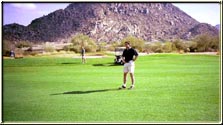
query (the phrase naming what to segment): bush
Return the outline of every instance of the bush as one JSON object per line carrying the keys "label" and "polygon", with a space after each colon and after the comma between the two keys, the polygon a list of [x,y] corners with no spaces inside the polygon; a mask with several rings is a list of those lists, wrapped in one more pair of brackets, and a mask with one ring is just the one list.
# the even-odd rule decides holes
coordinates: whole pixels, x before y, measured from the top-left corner
{"label": "bush", "polygon": [[186,45],[188,49],[188,52],[197,52],[197,43],[193,41],[189,41],[185,42],[188,43]]}
{"label": "bush", "polygon": [[101,51],[99,52],[103,51],[106,51],[106,47],[107,43],[105,42],[101,42],[97,44],[97,51]]}
{"label": "bush", "polygon": [[133,36],[129,36],[121,40],[121,45],[123,46],[126,41],[129,41],[132,47],[142,52],[145,44],[145,41],[139,38]]}
{"label": "bush", "polygon": [[162,43],[160,42],[154,42],[156,43],[152,43],[150,46],[150,50],[153,52],[158,53],[162,53],[163,51],[162,47]]}
{"label": "bush", "polygon": [[[108,45],[107,50],[111,51],[115,51],[115,48],[121,46],[118,42],[112,42],[110,43],[112,44]],[[123,46],[123,45],[122,44],[122,46]]]}
{"label": "bush", "polygon": [[27,41],[21,41],[15,44],[17,45],[14,45],[18,48],[31,47],[32,46],[31,42]]}
{"label": "bush", "polygon": [[47,52],[51,52],[55,51],[55,47],[51,44],[48,42],[46,42],[43,46],[44,51]]}
{"label": "bush", "polygon": [[187,49],[186,43],[185,43],[179,39],[177,39],[172,42],[174,44],[172,45],[176,47],[174,48],[179,52],[185,51],[186,53]]}
{"label": "bush", "polygon": [[67,45],[63,47],[63,50],[68,51],[75,51],[74,48],[74,46],[72,45]]}
{"label": "bush", "polygon": [[77,53],[81,52],[80,51],[81,46],[84,46],[87,53],[88,52],[96,52],[97,47],[96,46],[95,41],[88,36],[87,35],[79,34],[75,36],[71,39],[71,41],[72,45],[70,46],[69,46],[71,50]]}
{"label": "bush", "polygon": [[30,56],[34,56],[38,55],[38,52],[32,52],[34,51],[28,52],[29,51],[24,51],[23,55],[25,56],[32,55]]}
{"label": "bush", "polygon": [[215,51],[219,51],[220,47],[220,45],[219,36],[212,36],[209,43],[209,48],[213,49]]}
{"label": "bush", "polygon": [[3,54],[2,52],[3,56],[10,56],[10,52],[12,48],[13,50],[15,47],[12,43],[12,42],[7,40],[3,40],[3,44],[1,45],[3,45],[2,50],[3,48]]}
{"label": "bush", "polygon": [[24,54],[24,51],[23,50],[19,48],[15,48],[14,53],[15,51],[15,58],[22,58]]}
{"label": "bush", "polygon": [[204,34],[197,36],[193,41],[197,43],[197,47],[196,47],[198,52],[214,51],[218,51],[220,47],[220,45],[219,36],[212,36],[207,34]]}
{"label": "bush", "polygon": [[176,46],[171,42],[165,42],[162,47],[162,51],[166,53],[168,53],[173,52],[177,50]]}

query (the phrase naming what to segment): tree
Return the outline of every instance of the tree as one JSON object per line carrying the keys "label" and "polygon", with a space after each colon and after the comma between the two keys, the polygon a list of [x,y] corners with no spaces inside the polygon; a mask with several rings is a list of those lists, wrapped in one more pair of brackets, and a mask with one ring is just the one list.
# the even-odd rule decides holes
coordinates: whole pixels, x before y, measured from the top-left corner
{"label": "tree", "polygon": [[212,36],[207,34],[204,34],[197,36],[193,41],[197,43],[197,48],[198,52],[213,51],[218,51],[220,46],[219,36]]}
{"label": "tree", "polygon": [[106,49],[106,47],[107,43],[105,42],[101,42],[97,44],[97,51],[105,51]]}
{"label": "tree", "polygon": [[175,47],[179,52],[182,51],[187,51],[187,47],[184,42],[179,39],[174,40],[172,43],[173,43],[173,47],[174,45]]}
{"label": "tree", "polygon": [[128,41],[130,42],[131,46],[139,51],[141,51],[142,53],[145,43],[145,41],[139,38],[133,36],[129,36],[121,40],[121,44],[124,45],[125,42]]}
{"label": "tree", "polygon": [[12,42],[7,40],[3,40],[3,45],[2,50],[3,48],[3,54],[2,52],[3,56],[9,56],[10,54],[11,49],[14,49],[15,47]]}
{"label": "tree", "polygon": [[84,46],[87,53],[88,52],[96,52],[97,47],[96,46],[95,41],[88,36],[83,34],[79,34],[75,35],[71,40],[71,43],[73,43],[72,46],[71,45],[73,51],[78,52],[76,53],[80,52],[81,45],[82,46]]}
{"label": "tree", "polygon": [[164,43],[162,47],[163,48],[163,52],[169,53],[175,51],[176,49],[175,45],[171,42],[168,41]]}

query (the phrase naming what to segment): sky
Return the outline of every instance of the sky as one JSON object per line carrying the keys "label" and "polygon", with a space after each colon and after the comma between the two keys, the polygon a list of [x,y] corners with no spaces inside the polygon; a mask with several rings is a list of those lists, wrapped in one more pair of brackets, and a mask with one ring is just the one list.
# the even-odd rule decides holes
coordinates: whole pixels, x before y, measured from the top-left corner
{"label": "sky", "polygon": [[[20,24],[26,26],[30,24],[32,20],[44,16],[42,15],[47,15],[52,12],[59,9],[63,9],[67,7],[70,3],[2,3],[3,25],[14,23]],[[202,23],[206,23],[210,24],[214,26],[218,24],[220,24],[220,4],[218,3],[173,3],[173,4],[185,12],[193,18],[198,21]]]}

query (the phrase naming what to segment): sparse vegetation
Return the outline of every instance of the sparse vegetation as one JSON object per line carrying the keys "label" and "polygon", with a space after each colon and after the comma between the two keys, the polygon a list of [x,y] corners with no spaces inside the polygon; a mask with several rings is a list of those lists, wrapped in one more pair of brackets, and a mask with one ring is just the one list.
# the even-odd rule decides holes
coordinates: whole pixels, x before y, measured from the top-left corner
{"label": "sparse vegetation", "polygon": [[[220,44],[219,37],[217,36],[211,36],[206,34],[200,35],[193,39],[189,41],[185,41],[181,39],[177,39],[169,41],[152,42],[148,42],[145,45],[145,41],[139,38],[133,36],[129,36],[125,38],[120,41],[112,42],[111,41],[109,45],[107,42],[100,42],[96,43],[93,39],[86,35],[82,34],[78,34],[74,36],[73,36],[70,42],[73,44],[69,45],[70,44],[64,45],[62,50],[66,51],[67,53],[71,51],[71,52],[80,53],[80,50],[81,46],[85,46],[86,52],[91,52],[91,53],[107,51],[114,51],[115,47],[120,46],[124,46],[124,42],[129,40],[133,48],[136,48],[139,52],[156,53],[174,53],[179,52],[177,53],[194,52],[217,52],[219,53],[220,48]],[[19,50],[19,54],[21,55],[21,53],[26,56],[27,55],[34,55],[32,56],[38,55],[38,52],[27,51],[23,48],[31,48],[34,46],[31,42],[27,41],[14,42],[14,43],[11,41],[3,40],[3,56],[9,56],[10,52],[10,50]],[[56,49],[56,44],[51,42],[47,42],[42,45],[42,47],[43,51],[48,52],[54,52]]]}
{"label": "sparse vegetation", "polygon": [[205,34],[197,36],[195,39],[194,39],[191,41],[184,41],[180,39],[172,40],[174,41],[159,42],[155,42],[148,44],[147,43],[144,47],[144,51],[147,52],[163,53],[180,52],[178,53],[191,52],[218,52],[219,50],[220,44],[219,37],[215,36],[212,36]]}

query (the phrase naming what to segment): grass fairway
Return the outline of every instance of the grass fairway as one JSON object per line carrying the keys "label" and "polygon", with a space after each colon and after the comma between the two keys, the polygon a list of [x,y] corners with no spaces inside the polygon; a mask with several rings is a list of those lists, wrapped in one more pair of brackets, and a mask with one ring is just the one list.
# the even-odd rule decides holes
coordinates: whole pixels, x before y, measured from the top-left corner
{"label": "grass fairway", "polygon": [[[81,64],[81,59],[67,58],[38,57],[18,59],[3,59],[3,121],[6,122],[85,122],[123,122],[127,123],[134,122],[152,123],[163,122],[200,122],[204,123],[209,122],[220,122],[220,105],[221,101],[220,92],[220,56],[208,55],[189,55],[167,54],[159,54],[157,55],[140,56],[136,62],[135,76],[136,78],[136,84],[134,90],[118,90],[122,83],[123,66],[113,66],[113,57],[100,58],[96,59],[87,59],[87,64]],[[130,79],[128,74],[127,87],[130,87]]]}

